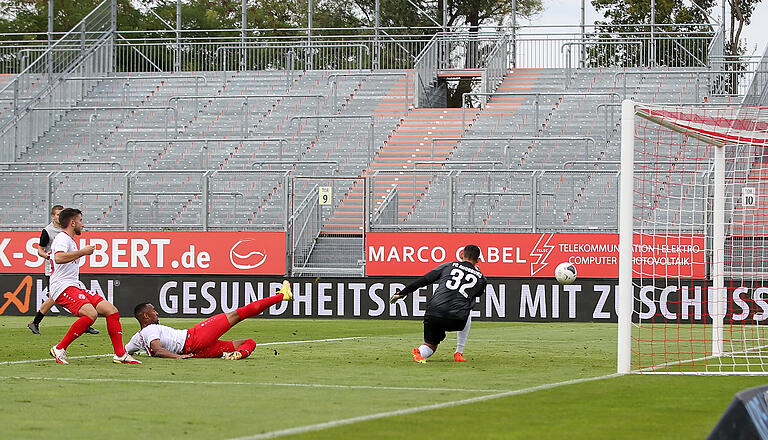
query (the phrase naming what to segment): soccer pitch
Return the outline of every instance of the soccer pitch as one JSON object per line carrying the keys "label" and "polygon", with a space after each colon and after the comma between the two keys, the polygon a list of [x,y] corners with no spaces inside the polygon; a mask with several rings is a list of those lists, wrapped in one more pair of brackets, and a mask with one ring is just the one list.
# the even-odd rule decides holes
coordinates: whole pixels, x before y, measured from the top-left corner
{"label": "soccer pitch", "polygon": [[[420,321],[249,319],[233,328],[224,338],[255,338],[259,344],[250,358],[235,362],[218,359],[173,360],[142,357],[143,365],[116,365],[111,362],[111,352],[103,317],[95,322],[102,335],[82,335],[68,350],[71,365],[57,365],[47,354],[73,321],[72,317],[46,317],[41,326],[42,335],[32,335],[26,327],[29,317],[0,317],[0,420],[3,438],[173,438],[198,439],[273,438],[495,438],[705,438],[738,390],[765,384],[763,377],[615,376],[616,326],[609,324],[571,323],[566,324],[474,322],[465,353],[468,363],[454,363],[455,333],[451,334],[425,365],[412,362],[410,350],[422,341],[422,326]],[[162,323],[180,328],[195,325],[195,319],[161,319]],[[135,319],[122,319],[126,339],[138,329]]]}

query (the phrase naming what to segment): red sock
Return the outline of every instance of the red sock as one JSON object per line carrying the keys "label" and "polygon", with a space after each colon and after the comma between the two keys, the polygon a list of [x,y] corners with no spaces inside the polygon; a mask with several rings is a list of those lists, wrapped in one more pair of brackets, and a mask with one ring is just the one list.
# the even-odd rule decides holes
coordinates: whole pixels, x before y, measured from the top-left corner
{"label": "red sock", "polygon": [[114,352],[117,356],[122,356],[126,353],[123,345],[122,333],[121,325],[119,319],[119,312],[112,313],[114,314],[106,316],[107,330],[113,346]]}
{"label": "red sock", "polygon": [[283,300],[283,293],[276,295],[272,296],[256,301],[244,306],[237,309],[236,310],[238,314],[241,319],[246,319],[246,318],[258,315],[269,307]]}
{"label": "red sock", "polygon": [[241,352],[244,358],[248,357],[252,352],[256,346],[256,342],[252,339],[248,339],[242,344],[238,347],[235,350]]}
{"label": "red sock", "polygon": [[84,333],[85,330],[92,325],[96,321],[91,318],[87,316],[82,316],[74,322],[64,337],[61,341],[56,347],[58,349],[65,349],[77,338]]}

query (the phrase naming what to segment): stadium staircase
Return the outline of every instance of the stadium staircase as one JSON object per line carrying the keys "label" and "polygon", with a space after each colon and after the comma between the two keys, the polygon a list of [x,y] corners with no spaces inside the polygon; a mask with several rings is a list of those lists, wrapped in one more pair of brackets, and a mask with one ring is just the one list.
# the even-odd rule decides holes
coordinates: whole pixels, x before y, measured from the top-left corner
{"label": "stadium staircase", "polygon": [[[341,196],[335,200],[333,211],[323,223],[305,266],[310,267],[339,268],[362,267],[362,263],[353,250],[363,248],[363,220],[364,212],[363,199],[364,189],[361,180],[337,182],[336,192],[341,192]],[[403,75],[400,71],[393,78],[372,77],[362,80],[358,79],[352,80],[353,88],[337,109],[341,115],[372,115],[376,124],[376,133],[373,140],[375,146],[385,145],[404,120],[409,118],[413,110],[406,112],[406,103],[410,109],[413,97],[413,88],[407,86],[413,82],[412,72]],[[377,147],[372,160],[367,149],[368,140],[366,135],[361,136],[360,131],[368,121],[353,119],[342,128],[323,127],[329,132],[326,138],[312,139],[302,158],[339,161],[338,174],[346,176],[365,176],[373,163],[379,159],[381,149]],[[295,195],[295,200],[302,200],[300,188]]]}
{"label": "stadium staircase", "polygon": [[[412,109],[391,134],[379,150],[370,166],[363,172],[363,176],[370,177],[378,170],[402,170],[410,173],[446,161],[456,148],[457,141],[436,141],[433,151],[431,141],[435,139],[460,137],[462,133],[461,125],[462,117],[460,110],[453,108]],[[363,226],[363,209],[364,189],[362,180],[356,182],[344,198],[334,213],[324,225],[323,232],[327,234],[362,234]],[[429,172],[416,173],[416,188],[412,186],[413,177],[403,178],[394,176],[389,179],[379,177],[374,188],[374,209],[388,193],[392,186],[401,183],[398,209],[402,215],[407,215],[412,211],[417,199],[425,193],[429,186]]]}

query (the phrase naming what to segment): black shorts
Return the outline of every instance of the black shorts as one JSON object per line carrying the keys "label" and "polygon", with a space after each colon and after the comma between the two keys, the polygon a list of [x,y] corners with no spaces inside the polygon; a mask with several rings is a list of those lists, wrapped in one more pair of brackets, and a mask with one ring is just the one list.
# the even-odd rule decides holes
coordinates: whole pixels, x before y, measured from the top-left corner
{"label": "black shorts", "polygon": [[442,318],[431,316],[424,316],[424,341],[429,344],[436,346],[445,339],[447,331],[458,331],[463,330],[466,325],[467,319],[458,319]]}

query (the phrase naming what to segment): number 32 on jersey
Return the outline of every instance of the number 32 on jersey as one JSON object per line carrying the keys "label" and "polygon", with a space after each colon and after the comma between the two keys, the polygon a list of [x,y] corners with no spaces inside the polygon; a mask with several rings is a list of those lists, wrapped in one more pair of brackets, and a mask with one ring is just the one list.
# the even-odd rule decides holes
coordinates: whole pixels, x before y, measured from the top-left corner
{"label": "number 32 on jersey", "polygon": [[467,290],[475,286],[479,278],[473,274],[469,273],[455,267],[450,273],[450,279],[446,281],[446,287],[452,290],[457,291],[466,298],[468,298]]}

